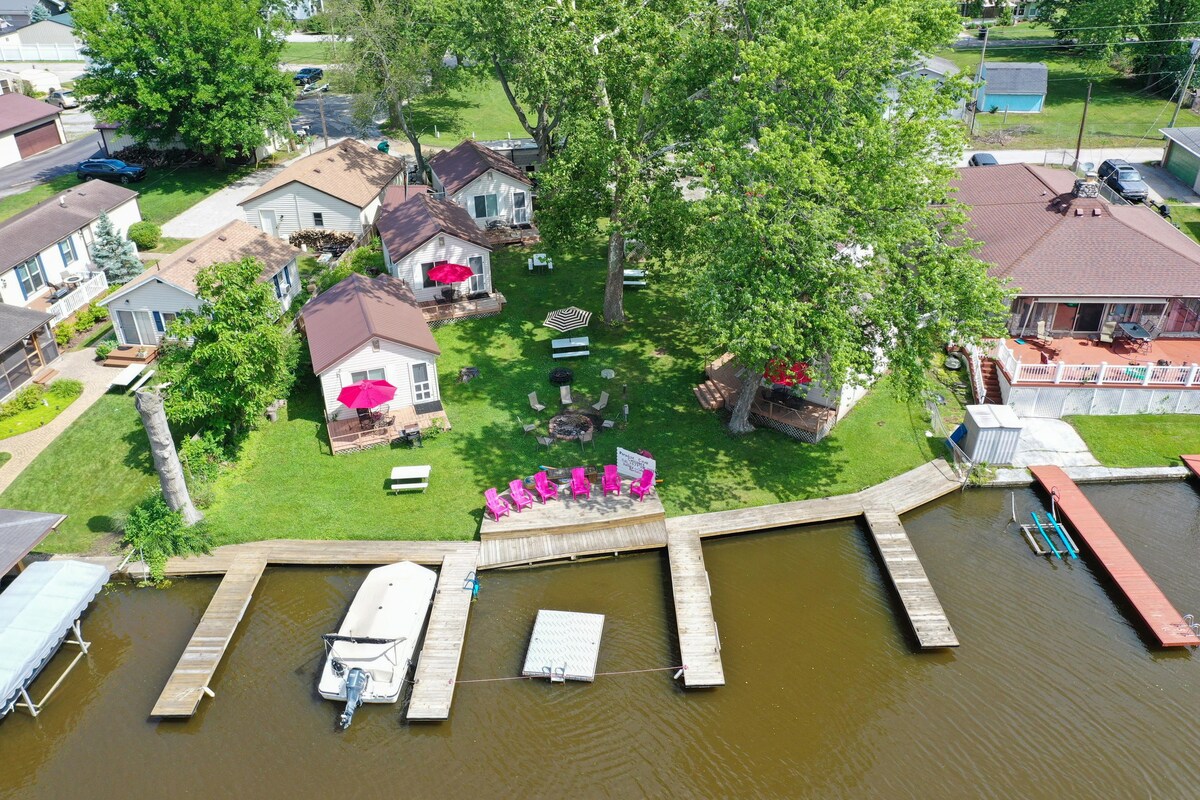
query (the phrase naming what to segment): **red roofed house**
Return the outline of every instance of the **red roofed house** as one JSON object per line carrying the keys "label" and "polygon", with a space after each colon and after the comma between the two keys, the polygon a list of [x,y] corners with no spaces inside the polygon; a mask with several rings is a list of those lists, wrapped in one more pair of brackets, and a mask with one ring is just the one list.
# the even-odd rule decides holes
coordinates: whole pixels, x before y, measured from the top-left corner
{"label": "red roofed house", "polygon": [[1099,197],[1095,180],[1077,179],[1071,172],[1021,164],[960,169],[956,198],[970,207],[969,236],[983,243],[976,255],[993,265],[989,274],[1008,281],[1016,290],[1007,327],[1012,338],[999,342],[982,364],[977,394],[984,392],[986,401],[1007,403],[1023,415],[1055,417],[1072,414],[1200,413],[1200,249],[1199,245],[1145,205],[1114,205]]}
{"label": "red roofed house", "polygon": [[65,138],[59,118],[62,109],[18,93],[0,94],[0,168],[64,143]]}
{"label": "red roofed house", "polygon": [[[308,302],[301,311],[300,322],[306,336],[314,372],[320,378],[332,451],[336,454],[391,442],[410,425],[425,428],[435,425],[450,427],[440,399],[436,365],[440,351],[408,284],[387,274],[371,279],[356,272]],[[369,422],[360,419],[358,412],[337,400],[342,388],[366,379],[386,381],[397,388],[392,402],[375,409],[378,418]]]}
{"label": "red roofed house", "polygon": [[472,140],[468,139],[452,149],[434,154],[428,161],[434,177],[433,186],[435,192],[444,192],[444,197],[465,209],[478,227],[486,227],[489,222],[501,222],[508,225],[524,225],[532,222],[532,181],[521,168],[491,149]]}

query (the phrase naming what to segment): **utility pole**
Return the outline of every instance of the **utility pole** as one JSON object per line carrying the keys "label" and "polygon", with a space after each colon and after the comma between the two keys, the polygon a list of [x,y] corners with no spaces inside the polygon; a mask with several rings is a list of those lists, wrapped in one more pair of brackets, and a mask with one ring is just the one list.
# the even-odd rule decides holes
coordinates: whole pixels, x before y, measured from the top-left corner
{"label": "utility pole", "polygon": [[322,128],[322,133],[324,140],[324,147],[329,148],[329,140],[324,105],[324,95],[322,90],[317,90],[318,98],[319,110]]}
{"label": "utility pole", "polygon": [[1075,153],[1074,164],[1075,169],[1079,168],[1082,141],[1092,92],[1093,83],[1089,80],[1087,92],[1079,129]]}
{"label": "utility pole", "polygon": [[977,72],[973,103],[975,109],[972,114],[971,125],[969,133],[973,136],[975,129],[976,120],[979,112],[978,103],[980,91],[982,83],[982,77],[990,28],[985,27],[980,62]]}
{"label": "utility pole", "polygon": [[1188,70],[1180,89],[1180,95],[1172,116],[1171,121],[1168,127],[1174,127],[1192,78],[1197,62],[1198,57],[1200,57],[1200,40],[1192,39],[1191,44],[1191,59]]}

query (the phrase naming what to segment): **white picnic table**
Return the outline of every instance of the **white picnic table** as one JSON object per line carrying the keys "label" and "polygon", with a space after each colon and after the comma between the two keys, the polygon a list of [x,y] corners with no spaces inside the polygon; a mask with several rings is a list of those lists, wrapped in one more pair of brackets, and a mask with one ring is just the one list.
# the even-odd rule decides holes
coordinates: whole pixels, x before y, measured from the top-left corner
{"label": "white picnic table", "polygon": [[537,253],[527,260],[529,271],[533,271],[535,267],[544,267],[552,272],[554,267],[552,258],[547,253]]}
{"label": "white picnic table", "polygon": [[116,386],[127,387],[139,376],[146,366],[145,364],[130,364],[123,369],[110,381],[110,387]]}
{"label": "white picnic table", "polygon": [[431,473],[431,465],[419,465],[418,466],[398,467],[392,469],[390,479],[392,492],[397,493],[401,491],[424,491],[428,484],[428,480]]}
{"label": "white picnic table", "polygon": [[562,338],[552,340],[552,358],[556,359],[563,358],[578,357],[582,356],[585,357],[590,355],[590,341],[588,337],[575,337],[571,338]]}

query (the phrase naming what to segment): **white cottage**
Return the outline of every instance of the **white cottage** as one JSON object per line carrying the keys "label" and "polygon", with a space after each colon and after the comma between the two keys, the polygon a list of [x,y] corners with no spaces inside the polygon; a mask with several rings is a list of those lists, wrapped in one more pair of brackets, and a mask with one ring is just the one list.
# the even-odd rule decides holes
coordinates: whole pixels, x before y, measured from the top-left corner
{"label": "white cottage", "polygon": [[246,222],[273,236],[285,239],[299,230],[331,230],[360,234],[374,224],[387,187],[401,181],[404,162],[354,139],[348,139],[294,162],[239,204],[243,208]]}
{"label": "white cottage", "polygon": [[429,159],[435,192],[444,193],[444,197],[465,209],[477,226],[482,228],[495,221],[510,225],[532,224],[532,182],[522,169],[493,150],[469,139],[450,150],[439,152]]}
{"label": "white cottage", "polygon": [[290,305],[301,287],[296,266],[300,250],[239,220],[235,220],[163,258],[156,265],[124,285],[100,303],[109,308],[118,340],[123,345],[157,346],[169,325],[182,311],[199,309],[201,302],[197,295],[196,277],[201,270],[218,263],[236,262],[246,258],[257,259],[263,266],[259,282],[270,282],[283,313]]}
{"label": "white cottage", "polygon": [[412,288],[418,302],[436,300],[445,287],[429,279],[429,271],[437,265],[450,263],[468,266],[474,273],[460,289],[470,295],[488,294],[492,287],[490,259],[492,248],[483,232],[462,207],[450,201],[435,199],[424,186],[389,187],[377,224],[386,265],[390,274],[408,283]]}
{"label": "white cottage", "polygon": [[358,422],[358,413],[337,400],[342,388],[364,380],[385,380],[397,389],[386,411],[399,423],[410,422],[425,427],[445,418],[440,396],[436,364],[440,351],[408,284],[385,274],[372,279],[355,273],[307,303],[301,313],[301,323],[307,339],[314,372],[319,378],[334,451],[338,451],[338,421]]}

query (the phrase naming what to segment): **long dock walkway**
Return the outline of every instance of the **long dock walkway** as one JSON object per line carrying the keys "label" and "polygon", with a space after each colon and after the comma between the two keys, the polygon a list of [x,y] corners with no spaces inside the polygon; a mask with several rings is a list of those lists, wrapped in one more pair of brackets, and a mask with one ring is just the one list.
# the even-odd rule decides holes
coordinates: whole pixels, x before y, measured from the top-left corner
{"label": "long dock walkway", "polygon": [[1029,469],[1038,482],[1057,499],[1057,505],[1076,532],[1081,537],[1163,647],[1200,646],[1200,640],[1152,579],[1066,473],[1058,466],[1034,466]]}
{"label": "long dock walkway", "polygon": [[667,546],[677,630],[684,673],[684,685],[689,688],[721,686],[725,684],[719,636],[711,603],[711,586],[704,564],[700,537],[694,533],[679,531],[667,535]]}
{"label": "long dock walkway", "polygon": [[473,594],[471,583],[478,565],[479,549],[477,542],[465,547],[458,552],[445,556],[439,573],[437,588],[416,669],[414,683],[405,718],[411,721],[445,720],[449,716]]}
{"label": "long dock walkway", "polygon": [[211,692],[209,684],[242,618],[267,563],[265,558],[252,551],[233,561],[151,712],[155,717],[189,717],[194,714],[203,695]]}

